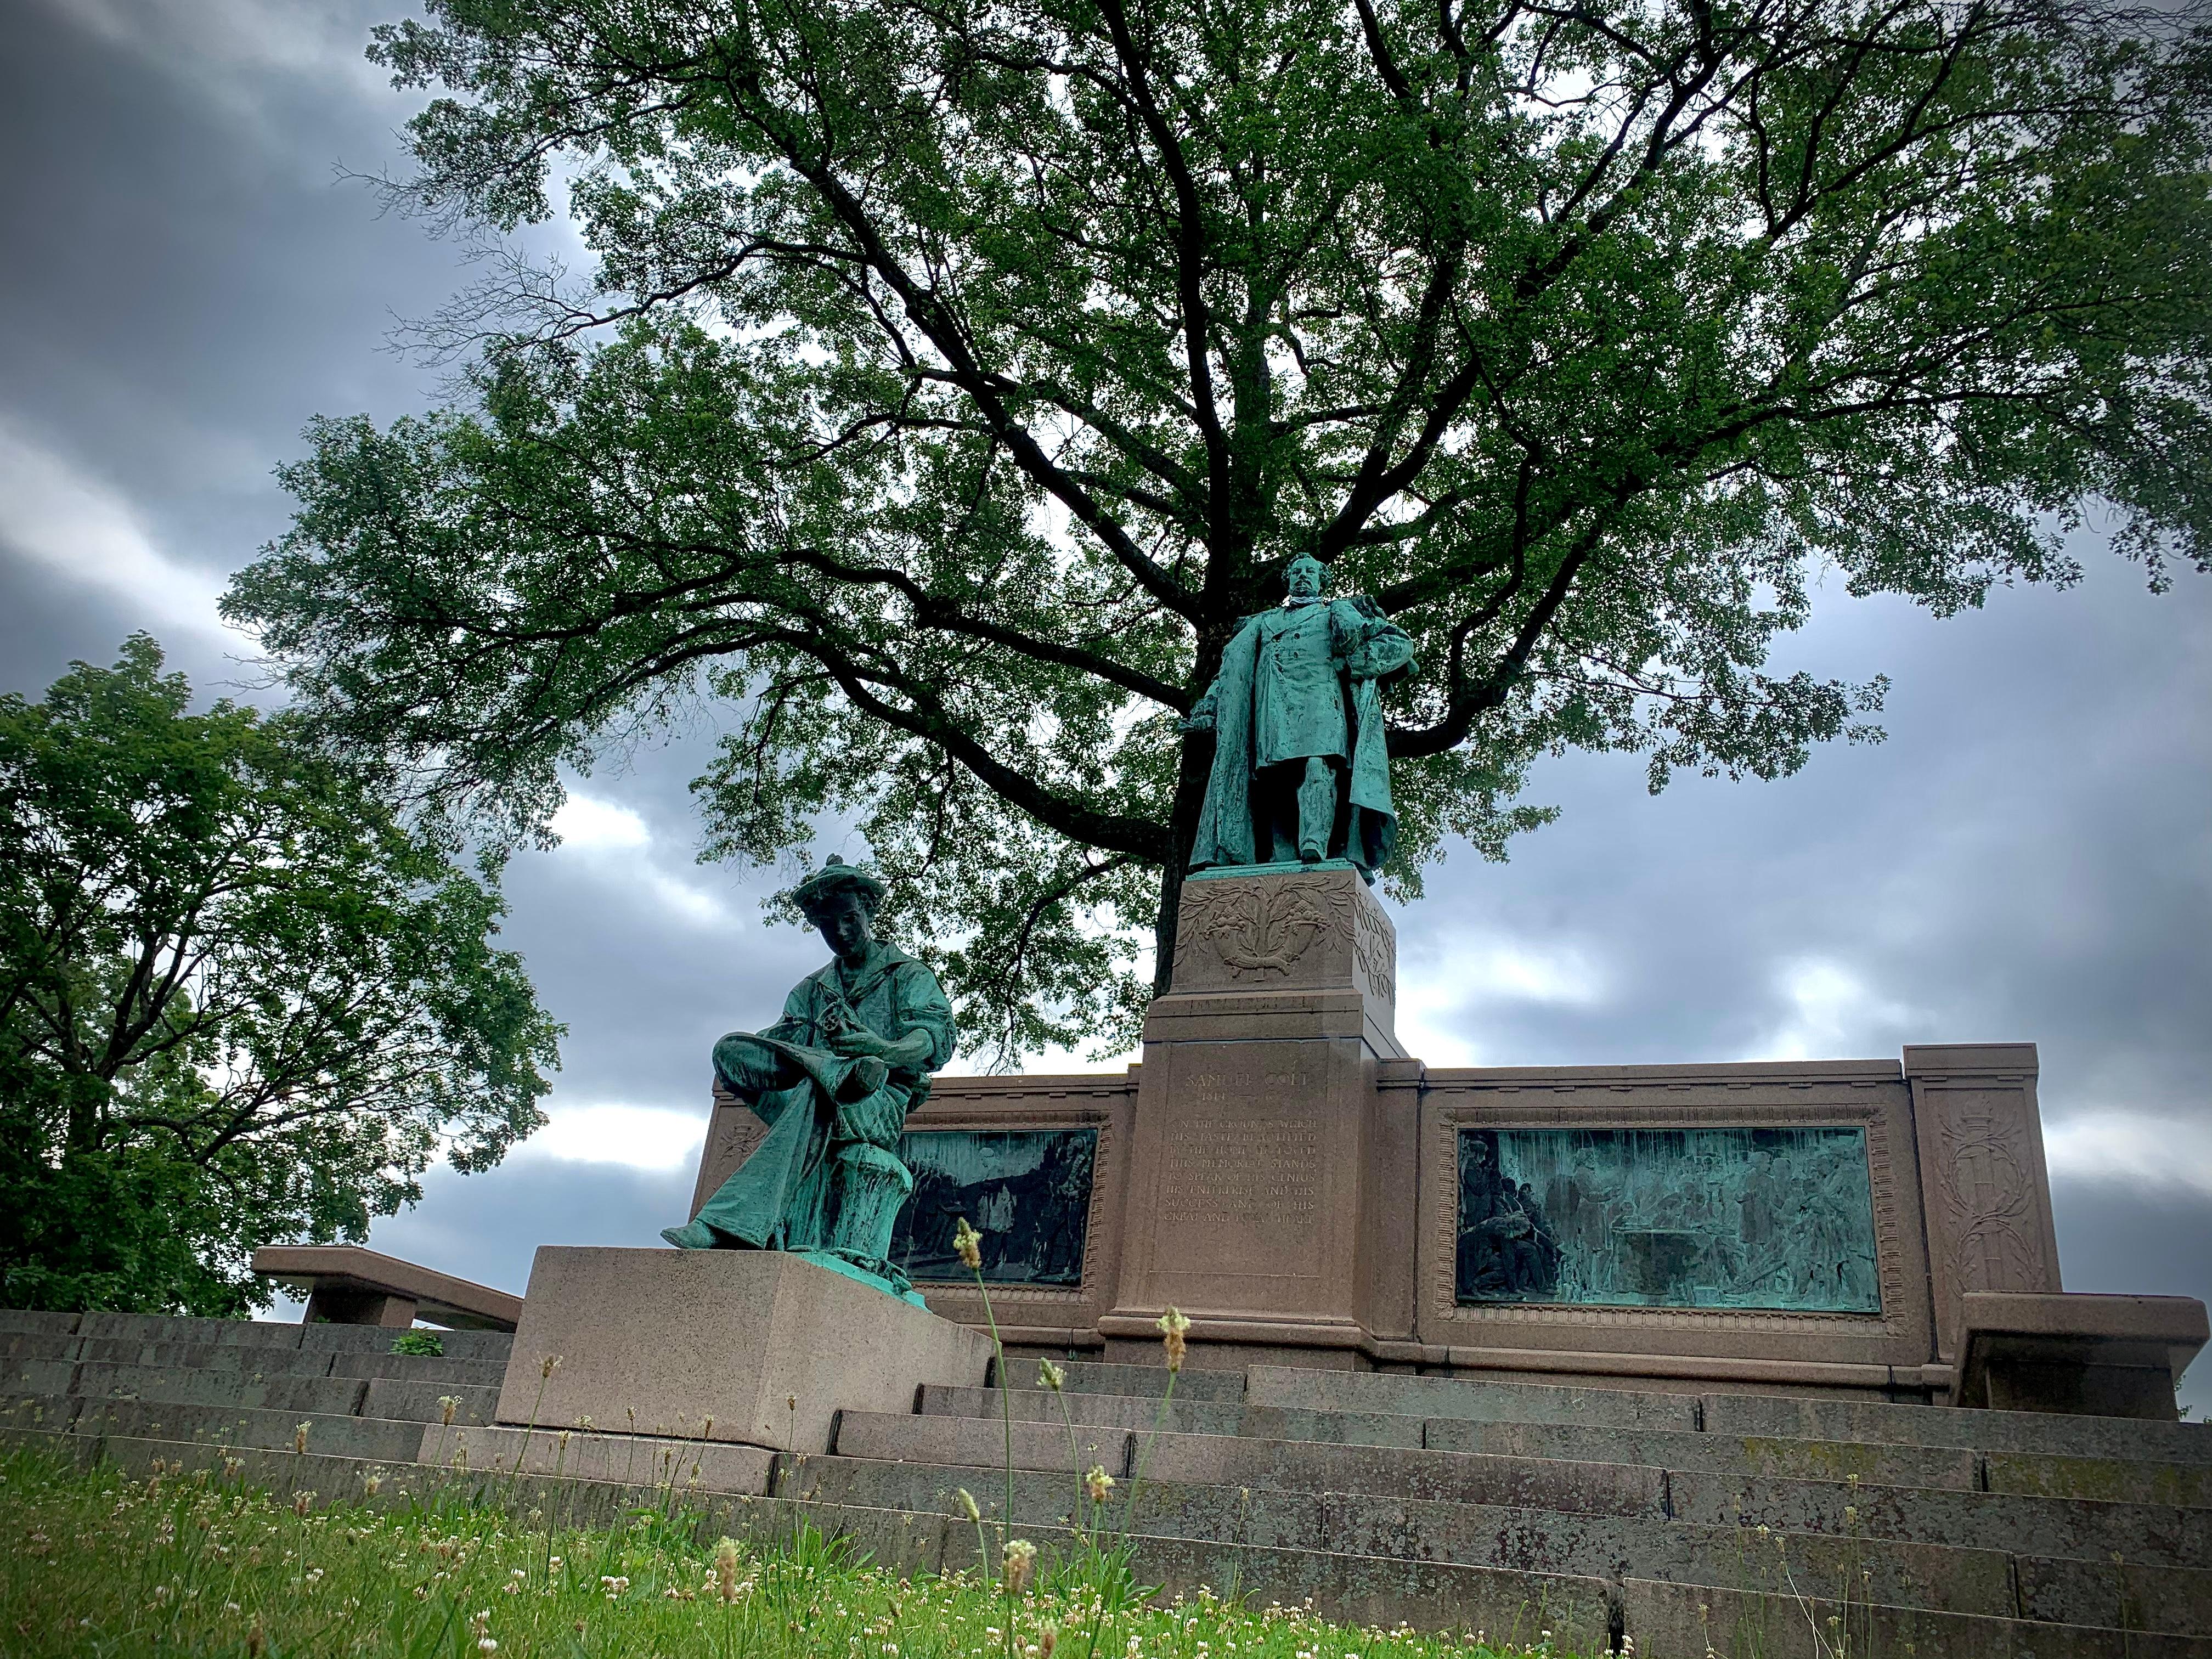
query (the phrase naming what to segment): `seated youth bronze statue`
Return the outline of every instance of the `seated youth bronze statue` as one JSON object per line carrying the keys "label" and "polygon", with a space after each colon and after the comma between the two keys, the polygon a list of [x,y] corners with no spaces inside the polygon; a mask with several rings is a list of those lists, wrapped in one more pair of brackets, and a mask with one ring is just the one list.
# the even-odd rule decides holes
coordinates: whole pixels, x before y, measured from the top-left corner
{"label": "seated youth bronze statue", "polygon": [[760,1033],[732,1032],[714,1045],[717,1080],[770,1126],[765,1139],[685,1226],[664,1231],[666,1241],[683,1249],[760,1249],[787,1250],[921,1304],[906,1276],[888,1257],[893,1226],[914,1179],[897,1153],[906,1115],[927,1097],[928,1074],[948,1062],[955,1046],[952,1010],[933,973],[920,961],[873,936],[873,917],[886,890],[877,878],[835,856],[793,891],[794,901],[835,953],[834,961],[801,981],[788,994],[782,1018]]}

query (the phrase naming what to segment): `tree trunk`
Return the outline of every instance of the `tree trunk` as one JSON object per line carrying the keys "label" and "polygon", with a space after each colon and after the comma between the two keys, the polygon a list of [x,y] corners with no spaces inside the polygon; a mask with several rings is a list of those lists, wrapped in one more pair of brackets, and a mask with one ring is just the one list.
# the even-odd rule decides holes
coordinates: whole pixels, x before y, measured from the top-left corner
{"label": "tree trunk", "polygon": [[1174,800],[1170,818],[1170,854],[1162,876],[1161,897],[1155,926],[1154,996],[1164,994],[1172,988],[1173,961],[1181,896],[1184,876],[1209,781],[1213,743],[1210,733],[1192,733],[1184,738]]}

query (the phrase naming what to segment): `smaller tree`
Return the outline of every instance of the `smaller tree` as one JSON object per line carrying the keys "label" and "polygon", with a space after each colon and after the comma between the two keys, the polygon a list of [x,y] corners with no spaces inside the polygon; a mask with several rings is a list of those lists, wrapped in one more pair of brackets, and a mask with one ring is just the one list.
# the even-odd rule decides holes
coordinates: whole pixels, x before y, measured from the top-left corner
{"label": "smaller tree", "polygon": [[397,814],[374,776],[337,763],[309,744],[297,719],[222,703],[195,715],[185,677],[164,673],[159,645],[137,634],[111,670],[76,663],[40,702],[0,697],[0,1297],[13,1305],[238,1314],[270,1298],[247,1269],[252,1248],[277,1239],[362,1240],[371,1220],[421,1196],[417,1178],[443,1151],[458,1170],[484,1170],[545,1121],[538,1107],[562,1030],[539,1009],[519,957],[492,945],[504,908],[489,864],[473,876]]}

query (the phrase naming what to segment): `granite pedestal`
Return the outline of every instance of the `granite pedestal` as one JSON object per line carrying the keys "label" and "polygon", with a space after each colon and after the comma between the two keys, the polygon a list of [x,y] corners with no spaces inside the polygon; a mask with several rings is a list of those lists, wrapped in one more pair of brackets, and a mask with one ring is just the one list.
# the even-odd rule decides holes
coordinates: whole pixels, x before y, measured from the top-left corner
{"label": "granite pedestal", "polygon": [[618,1432],[733,1443],[801,1453],[826,1450],[839,1410],[910,1411],[922,1384],[981,1386],[992,1353],[988,1336],[783,1252],[543,1247],[537,1252],[495,1419],[499,1425]]}
{"label": "granite pedestal", "polygon": [[1182,895],[1172,992],[1154,1000],[1146,1016],[1118,1305],[1098,1322],[1109,1355],[1150,1356],[1160,1310],[1173,1304],[1194,1318],[1194,1364],[1242,1364],[1297,1355],[1304,1364],[1358,1364],[1374,1336],[1411,1334],[1415,1126],[1410,1103],[1383,1099],[1375,1088],[1376,1062],[1403,1057],[1394,1034],[1395,933],[1386,912],[1348,864],[1192,878]]}

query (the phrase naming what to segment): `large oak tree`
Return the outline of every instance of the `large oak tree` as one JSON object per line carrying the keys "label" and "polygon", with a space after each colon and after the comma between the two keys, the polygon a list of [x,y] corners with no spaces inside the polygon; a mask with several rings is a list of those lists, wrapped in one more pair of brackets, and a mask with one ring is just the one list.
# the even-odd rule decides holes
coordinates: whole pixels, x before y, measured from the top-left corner
{"label": "large oak tree", "polygon": [[2152,574],[2207,559],[2211,43],[2200,17],[2069,0],[433,0],[430,20],[380,29],[372,53],[404,85],[445,88],[411,126],[417,170],[391,185],[413,208],[495,232],[566,210],[598,260],[585,280],[508,258],[429,331],[470,354],[466,396],[426,420],[327,420],[284,477],[301,501],[294,529],[238,580],[228,611],[257,626],[327,731],[418,767],[437,799],[531,830],[558,803],[558,773],[697,696],[727,711],[721,757],[700,786],[713,854],[774,860],[828,814],[854,819],[901,887],[910,935],[933,948],[969,1022],[1010,1051],[1111,1029],[1143,1000],[1132,934],[1170,939],[1207,755],[1176,730],[1240,617],[1276,599],[1287,559],[1310,551],[1413,633],[1420,669],[1390,708],[1407,888],[1454,836],[1490,852],[1541,813],[1512,805],[1532,758],[1567,744],[1645,751],[1655,786],[1681,766],[1771,777],[1863,724],[1881,690],[1767,672],[1772,641],[1804,619],[1815,574],[1953,612],[2004,580],[2066,579],[2057,536],[2091,510]]}

